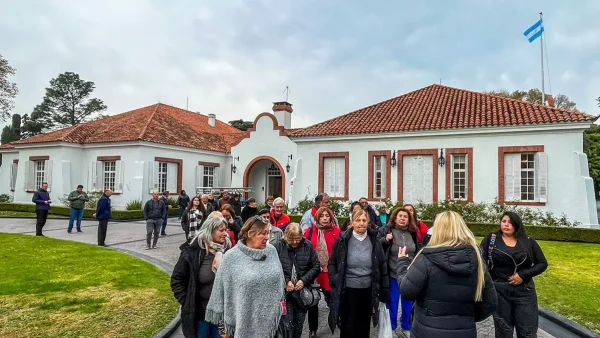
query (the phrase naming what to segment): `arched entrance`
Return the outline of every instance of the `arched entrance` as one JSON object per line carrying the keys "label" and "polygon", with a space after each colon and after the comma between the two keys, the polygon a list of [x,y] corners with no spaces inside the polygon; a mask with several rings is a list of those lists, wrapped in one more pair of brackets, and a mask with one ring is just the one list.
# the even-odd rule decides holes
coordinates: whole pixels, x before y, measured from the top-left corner
{"label": "arched entrance", "polygon": [[248,193],[247,194],[246,198],[252,197],[256,199],[257,203],[265,203],[267,196],[281,197],[285,200],[285,173],[284,169],[277,160],[269,156],[259,156],[249,163],[245,170],[243,178],[243,187],[252,187],[252,192]]}

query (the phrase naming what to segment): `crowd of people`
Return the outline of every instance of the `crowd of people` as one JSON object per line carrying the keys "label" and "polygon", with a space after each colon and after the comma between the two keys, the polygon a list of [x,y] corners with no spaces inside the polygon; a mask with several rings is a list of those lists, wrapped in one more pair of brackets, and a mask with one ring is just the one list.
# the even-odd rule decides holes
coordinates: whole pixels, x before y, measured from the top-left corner
{"label": "crowd of people", "polygon": [[371,325],[378,326],[382,309],[389,311],[391,329],[407,337],[477,337],[476,323],[493,316],[496,337],[512,337],[516,330],[517,337],[535,337],[538,329],[538,306],[533,278],[546,270],[548,264],[537,242],[527,235],[519,216],[511,212],[504,213],[497,231],[489,234],[479,244],[458,212],[446,211],[436,214],[431,228],[419,220],[414,206],[408,204],[386,213],[385,205],[371,206],[365,197],[352,204],[350,218],[341,226],[330,207],[330,197],[319,193],[313,207],[306,212],[299,223],[293,223],[283,211],[285,200],[272,198],[264,209],[258,210],[255,199],[249,198],[241,210],[236,210],[234,197],[227,198],[232,204],[211,201],[209,196],[192,197],[181,213],[181,224],[187,237],[171,279],[172,289],[181,306],[183,334],[187,337],[278,337],[300,338],[308,317],[308,338],[317,337],[321,299],[327,304],[329,327],[332,333],[339,328],[341,337],[365,338],[370,336]]}

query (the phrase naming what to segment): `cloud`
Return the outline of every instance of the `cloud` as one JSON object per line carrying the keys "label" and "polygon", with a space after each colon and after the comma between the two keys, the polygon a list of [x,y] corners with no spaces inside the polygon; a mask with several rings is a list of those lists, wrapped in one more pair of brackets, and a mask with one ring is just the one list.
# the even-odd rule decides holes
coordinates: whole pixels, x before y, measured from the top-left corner
{"label": "cloud", "polygon": [[443,84],[479,91],[503,88],[511,90],[540,87],[539,45],[528,43],[521,33],[537,19],[539,8],[545,9],[553,92],[566,94],[577,102],[580,109],[598,114],[594,99],[600,95],[600,75],[597,57],[600,47],[597,43],[600,25],[594,16],[600,9],[596,0],[565,4],[558,1],[507,2],[481,1],[406,3],[367,4],[359,1],[277,1],[273,0],[183,1],[167,3],[145,0],[76,1],[58,0],[50,2],[36,0],[27,2],[9,1],[0,15],[1,52],[17,70],[16,80],[20,89],[15,112],[28,113],[40,102],[50,79],[65,71],[73,71],[96,83],[95,95],[104,100],[113,114],[160,102],[206,113],[214,113],[223,121],[238,119],[251,120],[260,112],[270,111],[272,102],[285,98],[284,87],[291,87],[290,101],[294,104],[292,127],[307,126],[442,80]]}

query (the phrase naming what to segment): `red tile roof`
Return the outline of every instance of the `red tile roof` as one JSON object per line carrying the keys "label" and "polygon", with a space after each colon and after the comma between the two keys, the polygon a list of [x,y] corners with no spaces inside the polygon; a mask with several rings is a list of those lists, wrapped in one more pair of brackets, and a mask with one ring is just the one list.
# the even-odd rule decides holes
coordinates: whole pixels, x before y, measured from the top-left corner
{"label": "red tile roof", "polygon": [[305,137],[350,134],[361,134],[444,129],[505,126],[532,124],[578,122],[591,122],[598,118],[581,112],[572,112],[556,109],[512,99],[439,85],[435,84],[326,121],[309,127],[295,130],[286,134],[291,137]]}
{"label": "red tile roof", "polygon": [[0,145],[0,149],[12,149],[16,147],[11,143],[8,143]]}
{"label": "red tile roof", "polygon": [[157,104],[135,110],[51,132],[34,136],[26,139],[13,142],[12,144],[27,144],[59,141],[83,144],[134,141],[144,141],[186,147],[219,152],[230,152],[231,148],[245,133],[216,119],[215,127],[208,126],[208,116],[163,104]]}

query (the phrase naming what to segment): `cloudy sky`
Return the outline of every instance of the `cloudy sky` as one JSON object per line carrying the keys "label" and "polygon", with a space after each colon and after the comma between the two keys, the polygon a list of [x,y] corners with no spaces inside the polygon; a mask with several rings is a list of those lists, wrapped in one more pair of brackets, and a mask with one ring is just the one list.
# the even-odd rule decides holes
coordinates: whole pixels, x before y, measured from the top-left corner
{"label": "cloudy sky", "polygon": [[553,0],[367,1],[345,0],[183,0],[171,1],[147,0],[70,0],[25,1],[4,1],[0,15],[0,53],[18,70],[14,80],[20,88],[15,111],[24,115],[40,102],[50,79],[65,71],[78,72],[82,78],[96,82],[95,95],[107,103],[109,115],[161,102],[184,108],[188,97],[190,110],[216,114],[223,121],[238,119],[253,120],[258,113],[271,110],[271,102],[285,99],[284,88],[289,85],[291,89],[289,101],[294,104],[292,127],[302,127],[435,83],[478,91],[506,88],[510,90],[540,87],[540,40],[530,44],[522,33],[539,18],[538,12],[544,12],[552,92],[567,94],[583,110],[595,115],[600,113],[595,101],[600,92],[600,0],[563,1]]}

